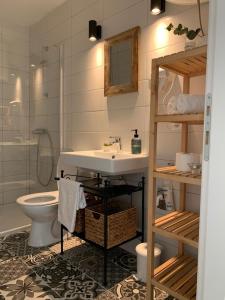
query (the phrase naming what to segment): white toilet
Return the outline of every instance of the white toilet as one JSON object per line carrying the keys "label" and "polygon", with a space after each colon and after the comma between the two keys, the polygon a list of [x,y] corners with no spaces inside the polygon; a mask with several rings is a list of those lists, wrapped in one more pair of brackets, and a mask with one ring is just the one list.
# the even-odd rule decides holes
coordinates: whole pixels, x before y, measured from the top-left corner
{"label": "white toilet", "polygon": [[23,196],[17,199],[17,202],[21,207],[24,212],[32,221],[32,226],[31,230],[28,244],[33,247],[41,247],[49,245],[59,241],[60,239],[60,226],[57,220],[58,208],[58,191],[51,192],[36,193]]}

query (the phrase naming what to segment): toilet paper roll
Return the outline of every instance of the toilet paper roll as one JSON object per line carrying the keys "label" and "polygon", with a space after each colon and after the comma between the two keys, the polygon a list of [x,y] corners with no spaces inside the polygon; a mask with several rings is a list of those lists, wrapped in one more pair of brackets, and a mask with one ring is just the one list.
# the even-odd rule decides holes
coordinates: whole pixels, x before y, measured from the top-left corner
{"label": "toilet paper roll", "polygon": [[[137,245],[136,249],[137,255],[137,276],[138,280],[139,280],[146,283],[147,277],[147,243],[142,243],[138,245]],[[160,264],[160,260],[161,252],[162,250],[160,245],[156,244],[155,243],[154,252],[154,266],[156,267]]]}
{"label": "toilet paper roll", "polygon": [[191,163],[199,163],[200,161],[200,155],[195,153],[188,153],[178,152],[180,153],[176,153],[176,169],[179,171],[186,172],[190,172],[191,170],[188,164]]}
{"label": "toilet paper roll", "polygon": [[143,281],[141,282],[146,282],[147,278],[147,243],[141,243],[136,247],[137,257],[137,276],[138,280]]}

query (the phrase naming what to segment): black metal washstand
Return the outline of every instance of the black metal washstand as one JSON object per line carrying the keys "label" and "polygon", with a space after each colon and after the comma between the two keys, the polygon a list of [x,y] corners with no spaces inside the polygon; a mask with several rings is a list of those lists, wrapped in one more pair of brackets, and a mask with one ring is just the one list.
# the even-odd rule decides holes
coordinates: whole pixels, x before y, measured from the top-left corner
{"label": "black metal washstand", "polygon": [[[104,256],[104,286],[107,286],[107,265],[108,251],[112,250],[112,249],[137,238],[140,237],[142,242],[144,241],[144,230],[145,222],[144,224],[145,198],[145,177],[143,177],[137,186],[133,185],[126,184],[118,185],[111,185],[109,181],[105,180],[104,184],[99,172],[95,178],[91,177],[69,174],[64,174],[64,170],[61,170],[61,178],[71,179],[74,177],[76,181],[79,177],[80,179],[81,185],[86,193],[90,194],[97,197],[102,201],[104,209],[104,246],[99,245],[91,241],[86,239],[84,233],[73,232],[72,235],[76,236],[89,243],[97,247],[103,248]],[[136,236],[108,249],[107,245],[108,239],[108,203],[110,199],[120,196],[126,195],[130,195],[130,203],[131,207],[133,206],[132,199],[132,194],[137,192],[141,192],[142,194],[141,198],[142,206],[142,213],[141,232],[137,232]],[[61,254],[63,255],[64,251],[63,246],[63,242],[64,230],[68,231],[64,225],[61,225]],[[60,178],[55,178],[56,180],[60,180]],[[119,200],[123,201],[122,199]]]}

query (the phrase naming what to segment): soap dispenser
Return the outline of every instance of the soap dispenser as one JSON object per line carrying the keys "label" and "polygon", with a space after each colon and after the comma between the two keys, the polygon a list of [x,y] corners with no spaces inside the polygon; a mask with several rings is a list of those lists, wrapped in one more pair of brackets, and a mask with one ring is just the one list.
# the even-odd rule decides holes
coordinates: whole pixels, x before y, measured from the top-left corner
{"label": "soap dispenser", "polygon": [[134,135],[134,136],[131,141],[131,150],[132,154],[140,154],[141,152],[141,139],[139,137],[138,133],[138,129],[133,129],[135,130],[131,130],[135,132]]}

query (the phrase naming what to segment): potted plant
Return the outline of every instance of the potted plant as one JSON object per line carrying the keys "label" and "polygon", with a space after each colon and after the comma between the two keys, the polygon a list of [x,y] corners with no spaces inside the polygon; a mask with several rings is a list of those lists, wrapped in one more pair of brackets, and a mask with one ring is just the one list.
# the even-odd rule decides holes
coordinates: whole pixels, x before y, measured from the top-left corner
{"label": "potted plant", "polygon": [[192,48],[195,46],[195,43],[191,42],[198,36],[203,37],[205,36],[203,29],[201,15],[201,7],[200,0],[197,0],[198,11],[199,19],[199,28],[195,29],[191,29],[186,26],[182,25],[184,24],[178,24],[180,25],[176,26],[172,23],[169,24],[166,28],[169,32],[173,32],[175,36],[176,35],[180,36],[184,35],[186,36],[187,42],[185,48],[185,49]]}

